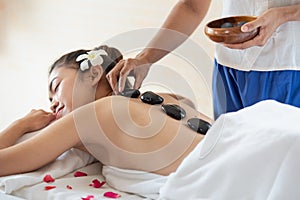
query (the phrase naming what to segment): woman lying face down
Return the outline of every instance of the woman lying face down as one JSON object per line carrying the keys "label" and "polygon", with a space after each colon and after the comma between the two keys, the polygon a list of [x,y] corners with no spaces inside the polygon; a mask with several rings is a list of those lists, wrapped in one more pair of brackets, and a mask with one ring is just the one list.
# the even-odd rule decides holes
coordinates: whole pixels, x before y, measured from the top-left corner
{"label": "woman lying face down", "polygon": [[[26,172],[37,169],[56,159],[59,155],[73,147],[87,151],[104,164],[121,168],[153,172],[158,174],[167,175],[176,170],[182,161],[204,137],[187,126],[188,119],[196,117],[212,123],[211,119],[198,112],[185,102],[184,98],[169,94],[158,94],[163,100],[163,104],[173,104],[178,105],[185,110],[186,115],[183,119],[179,120],[169,116],[161,110],[161,104],[154,104],[145,103],[139,98],[133,98],[112,95],[112,90],[105,76],[123,56],[117,49],[105,46],[101,46],[92,51],[80,50],[69,53],[58,59],[51,67],[49,73],[49,98],[51,102],[51,110],[55,113],[56,121],[42,130],[40,134],[18,144],[5,146],[0,150],[0,176]],[[0,139],[5,138],[1,133]]]}

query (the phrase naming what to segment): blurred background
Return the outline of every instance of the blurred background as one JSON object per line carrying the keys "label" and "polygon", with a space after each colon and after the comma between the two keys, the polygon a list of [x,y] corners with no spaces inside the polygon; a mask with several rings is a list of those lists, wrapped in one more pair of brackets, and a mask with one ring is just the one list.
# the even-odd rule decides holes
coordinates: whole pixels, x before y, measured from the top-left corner
{"label": "blurred background", "polygon": [[[0,107],[0,129],[2,129],[14,120],[23,116],[33,109],[41,108],[49,111],[48,89],[47,82],[49,66],[61,55],[75,49],[84,48],[88,49],[98,46],[116,35],[143,28],[159,28],[177,0],[53,0],[0,0],[0,90],[1,94]],[[193,86],[193,92],[197,96],[192,98],[195,102],[198,110],[212,118],[212,107],[210,89],[204,82],[206,78],[210,79],[211,70],[213,69],[214,43],[208,40],[203,31],[204,27],[207,22],[220,16],[222,6],[220,1],[213,1],[208,14],[191,38],[196,43],[203,48],[203,55],[199,55],[199,60],[209,57],[209,61],[204,62],[206,77],[196,76],[194,71],[188,72],[187,68],[183,66],[186,62],[175,56],[170,56],[162,60],[158,65],[173,66],[175,71],[174,76],[170,73],[164,74],[163,78],[172,80],[177,74],[184,74],[184,79],[188,79],[188,85]],[[123,55],[126,57],[135,55],[138,51]],[[151,83],[151,77],[152,75],[147,78]],[[157,73],[163,74],[157,69]]]}

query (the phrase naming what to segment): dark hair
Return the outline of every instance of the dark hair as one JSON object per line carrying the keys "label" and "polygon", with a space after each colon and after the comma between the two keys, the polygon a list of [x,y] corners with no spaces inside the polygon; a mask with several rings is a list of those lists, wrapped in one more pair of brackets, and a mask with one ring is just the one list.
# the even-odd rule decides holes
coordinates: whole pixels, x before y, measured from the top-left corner
{"label": "dark hair", "polygon": [[[49,76],[55,68],[62,67],[68,67],[76,69],[80,69],[80,62],[77,62],[76,59],[79,55],[84,54],[90,51],[90,50],[81,49],[79,50],[73,51],[62,56],[53,63],[50,67],[49,72]],[[109,55],[100,55],[103,59],[103,63],[101,65],[104,70],[106,74],[112,69],[113,69],[116,64],[121,60],[123,59],[123,56],[119,50],[113,47],[110,47],[106,45],[102,45],[100,46],[95,48],[92,50],[97,50],[101,49],[105,51]],[[126,83],[125,88],[129,88],[132,86],[131,85],[127,79]]]}

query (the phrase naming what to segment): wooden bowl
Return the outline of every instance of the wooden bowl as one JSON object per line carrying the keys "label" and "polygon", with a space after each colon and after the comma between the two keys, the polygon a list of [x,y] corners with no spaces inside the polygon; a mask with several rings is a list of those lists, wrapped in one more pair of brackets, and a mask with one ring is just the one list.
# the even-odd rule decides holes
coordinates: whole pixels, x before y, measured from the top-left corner
{"label": "wooden bowl", "polygon": [[228,17],[215,20],[208,23],[205,27],[205,34],[213,41],[219,43],[231,44],[242,43],[253,38],[258,34],[259,30],[257,29],[254,30],[250,32],[242,32],[241,30],[241,26],[245,23],[255,20],[257,18],[253,16],[234,16],[232,17]]}

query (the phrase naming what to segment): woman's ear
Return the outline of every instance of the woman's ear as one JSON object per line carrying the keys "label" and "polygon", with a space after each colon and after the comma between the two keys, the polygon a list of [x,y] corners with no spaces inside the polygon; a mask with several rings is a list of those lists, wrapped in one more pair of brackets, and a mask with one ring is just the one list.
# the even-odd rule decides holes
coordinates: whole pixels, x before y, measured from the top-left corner
{"label": "woman's ear", "polygon": [[103,67],[102,69],[101,65],[98,65],[90,67],[89,72],[90,73],[89,76],[91,77],[92,83],[93,86],[97,86],[97,85],[99,82],[102,76],[103,72]]}

